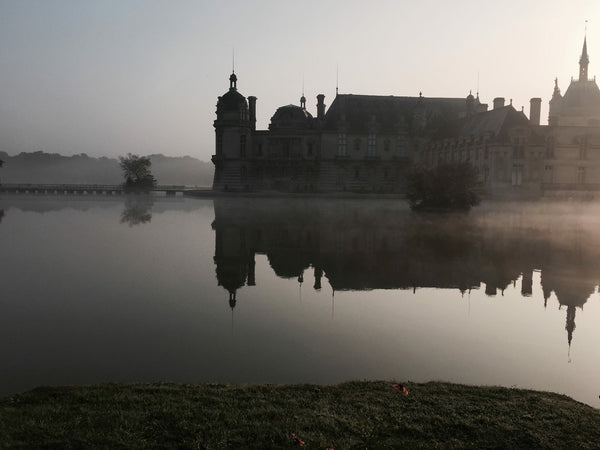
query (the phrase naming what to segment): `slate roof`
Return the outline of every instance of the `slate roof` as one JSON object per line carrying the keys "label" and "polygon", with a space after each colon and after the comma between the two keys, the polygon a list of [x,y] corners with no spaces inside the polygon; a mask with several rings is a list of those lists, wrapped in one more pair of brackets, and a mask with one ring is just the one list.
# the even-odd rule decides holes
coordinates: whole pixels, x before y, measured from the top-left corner
{"label": "slate roof", "polygon": [[600,111],[600,90],[594,80],[572,81],[563,97],[562,106],[569,108],[573,107],[578,108],[590,108],[594,110]]}
{"label": "slate roof", "polygon": [[269,127],[270,130],[285,129],[303,129],[311,127],[313,117],[310,113],[300,106],[290,104],[278,108],[272,118]]}
{"label": "slate roof", "polygon": [[241,108],[247,108],[248,106],[247,102],[245,97],[234,88],[230,88],[224,95],[218,98],[217,107],[220,110],[237,110]]}
{"label": "slate roof", "polygon": [[[339,125],[344,119],[349,130],[361,133],[368,133],[374,118],[379,132],[397,132],[403,124],[409,132],[415,129],[413,122],[415,114],[424,113],[426,127],[431,133],[439,129],[441,124],[457,120],[459,116],[467,112],[467,103],[465,98],[439,98],[384,96],[341,94],[336,96],[325,116],[324,130],[339,130]],[[474,107],[480,107],[479,100],[474,100]]]}
{"label": "slate roof", "polygon": [[517,126],[529,126],[529,121],[523,112],[518,111],[511,105],[510,105],[473,115],[465,119],[459,132],[459,136],[479,136],[490,133],[497,139],[502,139],[506,138],[508,129]]}

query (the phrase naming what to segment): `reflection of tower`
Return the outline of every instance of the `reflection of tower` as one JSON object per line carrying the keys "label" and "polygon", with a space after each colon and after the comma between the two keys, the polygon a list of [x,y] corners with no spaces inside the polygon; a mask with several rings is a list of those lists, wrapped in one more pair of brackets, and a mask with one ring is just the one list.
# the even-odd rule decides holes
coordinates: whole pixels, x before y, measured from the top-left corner
{"label": "reflection of tower", "polygon": [[319,267],[314,267],[314,275],[315,279],[314,288],[316,290],[320,290],[321,288],[321,279],[323,275],[323,270]]}
{"label": "reflection of tower", "polygon": [[247,243],[245,228],[233,225],[221,225],[216,221],[212,224],[215,231],[215,252],[214,261],[216,265],[216,273],[218,285],[223,286],[229,293],[229,304],[232,309],[235,307],[237,299],[237,290],[246,284],[246,279],[249,286],[255,285],[255,270],[254,251],[251,251]]}
{"label": "reflection of tower", "polygon": [[[550,295],[550,291],[554,291],[559,303],[559,309],[566,305],[567,309],[565,329],[567,333],[568,346],[570,350],[575,328],[576,308],[582,308],[594,291],[593,277],[587,278],[583,276],[588,266],[594,267],[593,263],[585,264],[582,262],[569,261],[573,263],[570,270],[563,267],[557,268],[549,268],[542,271],[542,285],[545,302]],[[564,263],[565,259],[560,260]]]}
{"label": "reflection of tower", "polygon": [[528,268],[527,270],[523,271],[522,275],[521,288],[521,295],[525,297],[529,297],[532,295],[533,277],[533,270]]}

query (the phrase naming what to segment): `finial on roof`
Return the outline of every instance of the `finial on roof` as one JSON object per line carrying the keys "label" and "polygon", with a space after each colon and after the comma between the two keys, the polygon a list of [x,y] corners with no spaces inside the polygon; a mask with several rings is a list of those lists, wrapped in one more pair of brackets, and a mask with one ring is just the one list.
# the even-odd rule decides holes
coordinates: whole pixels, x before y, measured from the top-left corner
{"label": "finial on roof", "polygon": [[420,90],[419,94],[419,98],[422,98],[422,93]]}
{"label": "finial on roof", "polygon": [[510,99],[510,105],[512,106],[513,101],[514,100]]}
{"label": "finial on roof", "polygon": [[300,99],[300,102],[302,109],[306,109],[305,105],[306,101],[306,99],[304,93],[304,75],[303,73],[302,80],[302,95]]}

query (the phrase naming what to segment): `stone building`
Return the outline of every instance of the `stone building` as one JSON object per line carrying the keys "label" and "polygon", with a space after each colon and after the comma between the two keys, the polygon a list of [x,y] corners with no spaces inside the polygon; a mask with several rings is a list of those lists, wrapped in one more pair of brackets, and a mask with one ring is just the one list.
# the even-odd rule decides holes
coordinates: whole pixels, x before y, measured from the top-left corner
{"label": "stone building", "polygon": [[549,124],[544,134],[546,142],[543,189],[549,193],[556,192],[569,193],[597,191],[600,187],[600,91],[595,79],[589,79],[588,74],[589,57],[587,51],[587,43],[585,38],[579,64],[579,76],[577,80],[572,79],[566,93],[562,96],[556,79],[549,111]]}
{"label": "stone building", "polygon": [[212,159],[215,165],[213,189],[219,191],[349,192],[382,193],[404,193],[406,172],[416,163],[430,166],[443,162],[469,162],[477,168],[482,186],[487,193],[500,196],[591,195],[600,190],[600,91],[594,79],[589,79],[587,43],[584,39],[578,80],[573,80],[563,97],[556,81],[550,104],[548,126],[540,124],[541,98],[531,98],[529,118],[499,97],[495,99],[491,110],[471,93],[465,98],[439,98],[337,94],[327,111],[323,94],[317,95],[317,114],[315,118],[306,110],[306,98],[302,96],[299,104],[279,107],[272,117],[268,130],[256,130],[256,97],[244,97],[237,89],[237,75],[231,74],[229,90],[217,100],[216,149]]}
{"label": "stone building", "polygon": [[268,130],[256,130],[256,97],[245,98],[237,89],[237,75],[231,74],[229,91],[219,98],[217,105],[217,118],[214,123],[216,134],[216,151],[212,158],[215,168],[213,189],[220,191],[257,191],[272,190],[290,192],[403,192],[406,171],[427,137],[442,135],[462,118],[486,110],[487,106],[472,98],[438,98],[382,96],[341,94],[336,96],[327,112],[323,94],[317,95],[317,116],[313,117],[307,110],[305,96],[301,97],[299,106],[290,104],[279,108],[272,117]]}

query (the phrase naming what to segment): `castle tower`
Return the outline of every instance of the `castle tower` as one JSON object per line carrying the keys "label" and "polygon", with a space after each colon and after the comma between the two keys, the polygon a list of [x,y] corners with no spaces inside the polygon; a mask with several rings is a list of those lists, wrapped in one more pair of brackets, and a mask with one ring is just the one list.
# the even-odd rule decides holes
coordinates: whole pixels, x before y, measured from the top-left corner
{"label": "castle tower", "polygon": [[249,107],[247,100],[237,89],[237,75],[233,72],[229,78],[230,84],[229,91],[222,96],[218,98],[216,114],[217,118],[214,122],[216,135],[215,148],[215,153],[212,157],[212,161],[215,165],[215,170],[213,184],[213,190],[229,190],[236,191],[248,189],[248,160],[252,142],[252,132],[255,126],[255,97],[251,97],[251,107]]}

